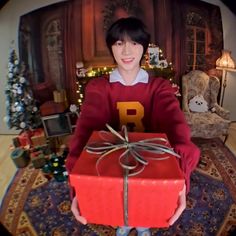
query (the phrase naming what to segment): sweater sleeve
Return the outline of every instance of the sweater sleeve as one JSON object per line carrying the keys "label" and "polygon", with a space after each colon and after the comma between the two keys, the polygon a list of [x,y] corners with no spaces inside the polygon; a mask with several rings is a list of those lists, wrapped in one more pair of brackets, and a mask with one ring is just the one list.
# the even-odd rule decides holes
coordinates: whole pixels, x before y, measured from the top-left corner
{"label": "sweater sleeve", "polygon": [[88,140],[90,136],[94,130],[100,130],[105,128],[105,124],[108,122],[109,118],[106,90],[106,83],[105,79],[98,78],[89,82],[87,86],[85,92],[85,99],[82,106],[80,115],[77,121],[75,131],[70,142],[69,148],[69,152],[68,156],[66,160],[66,170],[70,173],[77,159],[82,151]]}
{"label": "sweater sleeve", "polygon": [[154,101],[155,103],[154,112],[153,116],[158,126],[158,130],[166,134],[172,146],[177,153],[181,156],[180,161],[180,166],[183,172],[186,181],[187,191],[188,193],[190,186],[190,176],[191,172],[195,169],[198,163],[200,156],[200,150],[196,145],[192,143],[190,129],[187,123],[179,103],[169,82],[164,80],[160,84],[157,89],[155,93],[155,97]]}

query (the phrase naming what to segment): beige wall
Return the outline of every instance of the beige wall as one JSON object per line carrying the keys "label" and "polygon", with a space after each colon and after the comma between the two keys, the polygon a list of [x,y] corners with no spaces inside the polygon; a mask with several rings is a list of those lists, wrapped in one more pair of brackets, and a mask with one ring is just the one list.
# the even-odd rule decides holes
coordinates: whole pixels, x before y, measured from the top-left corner
{"label": "beige wall", "polygon": [[[24,14],[36,9],[56,2],[60,2],[60,0],[39,0],[35,1],[29,0],[10,0],[0,11],[0,75],[0,134],[15,133],[16,131],[8,129],[6,125],[3,121],[3,117],[5,116],[5,94],[4,94],[6,82],[7,68],[9,49],[11,45],[11,41],[15,41],[14,46],[17,49],[19,17]],[[232,55],[236,60],[236,26],[236,16],[223,4],[218,0],[204,0],[207,2],[220,6],[222,15],[223,22],[224,40],[224,45],[225,49],[229,49],[232,51]],[[236,98],[236,73],[230,72],[228,75],[228,85],[226,91],[224,103],[224,107],[231,111],[231,119],[236,121],[236,106],[234,105]]]}

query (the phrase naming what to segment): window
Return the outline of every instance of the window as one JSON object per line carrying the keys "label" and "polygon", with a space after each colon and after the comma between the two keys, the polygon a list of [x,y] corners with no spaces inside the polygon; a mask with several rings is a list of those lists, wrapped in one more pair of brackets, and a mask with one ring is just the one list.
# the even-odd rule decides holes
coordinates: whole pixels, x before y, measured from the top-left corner
{"label": "window", "polygon": [[51,78],[51,79],[56,86],[56,87],[60,89],[64,88],[64,69],[63,62],[64,64],[63,49],[63,36],[62,23],[60,19],[59,18],[55,18],[55,19],[50,20],[46,25],[42,35],[43,39],[43,45],[42,45],[44,48],[43,52],[44,56],[44,62],[46,62],[43,67],[48,69],[45,72],[46,76]]}
{"label": "window", "polygon": [[197,69],[204,70],[206,63],[207,38],[207,33],[206,24],[202,17],[198,14],[194,12],[190,12],[187,14],[186,21],[186,66],[188,71]]}

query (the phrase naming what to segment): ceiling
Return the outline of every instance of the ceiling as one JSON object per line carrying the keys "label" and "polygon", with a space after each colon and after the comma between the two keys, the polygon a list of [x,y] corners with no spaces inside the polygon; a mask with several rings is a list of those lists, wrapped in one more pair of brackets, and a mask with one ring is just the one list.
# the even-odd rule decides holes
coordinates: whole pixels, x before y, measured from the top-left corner
{"label": "ceiling", "polygon": [[223,2],[231,11],[233,13],[236,15],[236,9],[234,0],[221,0],[221,2]]}
{"label": "ceiling", "polygon": [[10,0],[0,0],[0,10],[6,3]]}
{"label": "ceiling", "polygon": [[[221,0],[221,2],[223,2],[232,12],[233,13],[236,15],[236,7],[234,5],[234,0]],[[0,10],[6,3],[10,0],[0,0]]]}

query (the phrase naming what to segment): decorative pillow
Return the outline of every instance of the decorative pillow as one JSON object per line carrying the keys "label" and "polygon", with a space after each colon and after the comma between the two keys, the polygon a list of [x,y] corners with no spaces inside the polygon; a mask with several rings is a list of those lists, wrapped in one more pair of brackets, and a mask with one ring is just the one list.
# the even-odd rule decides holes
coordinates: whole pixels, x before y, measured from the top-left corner
{"label": "decorative pillow", "polygon": [[203,97],[202,95],[196,95],[196,96],[191,99],[190,99],[189,103],[189,107],[190,111],[195,112],[207,112],[208,110],[208,106],[207,102]]}

